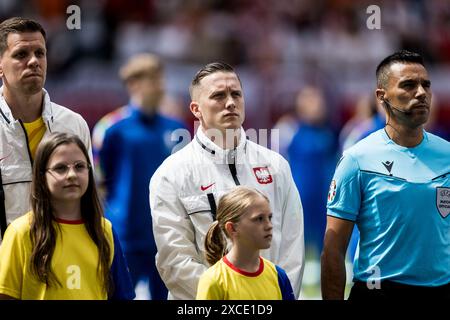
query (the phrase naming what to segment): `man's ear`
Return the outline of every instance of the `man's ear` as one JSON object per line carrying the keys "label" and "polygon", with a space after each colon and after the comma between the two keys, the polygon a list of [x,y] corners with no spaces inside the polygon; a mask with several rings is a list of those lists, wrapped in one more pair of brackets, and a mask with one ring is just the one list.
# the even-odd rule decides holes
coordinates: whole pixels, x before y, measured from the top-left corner
{"label": "man's ear", "polygon": [[199,108],[199,104],[195,101],[191,101],[190,105],[190,109],[192,113],[196,118],[200,120],[202,117],[201,112]]}
{"label": "man's ear", "polygon": [[377,100],[380,104],[384,101],[385,97],[385,90],[381,88],[377,88],[375,92],[375,93]]}

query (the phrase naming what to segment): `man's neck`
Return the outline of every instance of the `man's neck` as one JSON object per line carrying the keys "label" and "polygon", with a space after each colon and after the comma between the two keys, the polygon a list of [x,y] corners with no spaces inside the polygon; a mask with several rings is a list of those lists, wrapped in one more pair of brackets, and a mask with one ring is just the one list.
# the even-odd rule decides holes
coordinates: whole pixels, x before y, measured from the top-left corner
{"label": "man's neck", "polygon": [[13,93],[8,90],[4,90],[3,93],[6,102],[10,108],[14,118],[16,119],[20,119],[24,122],[28,123],[34,121],[40,117],[42,113],[43,97],[43,91],[33,95],[18,95]]}
{"label": "man's neck", "polygon": [[385,129],[390,139],[394,141],[397,144],[401,146],[410,148],[418,145],[422,142],[423,138],[423,130],[422,126],[414,128],[409,128],[405,126],[387,124]]}
{"label": "man's neck", "polygon": [[159,104],[155,104],[149,101],[146,101],[142,98],[138,96],[132,96],[130,100],[130,104],[138,109],[143,113],[149,116],[150,116],[154,115],[157,111]]}
{"label": "man's neck", "polygon": [[241,135],[241,128],[235,129],[227,129],[224,131],[220,131],[217,129],[213,129],[207,130],[202,127],[204,134],[213,142],[219,147],[225,150],[229,149],[233,149],[237,147],[240,141]]}

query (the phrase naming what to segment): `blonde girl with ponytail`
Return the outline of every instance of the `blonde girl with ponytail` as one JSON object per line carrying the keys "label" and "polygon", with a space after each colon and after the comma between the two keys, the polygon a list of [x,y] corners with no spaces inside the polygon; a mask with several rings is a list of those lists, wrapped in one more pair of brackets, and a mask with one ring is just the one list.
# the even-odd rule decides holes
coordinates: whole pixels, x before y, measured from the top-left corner
{"label": "blonde girl with ponytail", "polygon": [[250,187],[239,186],[221,198],[218,205],[216,219],[210,227],[205,238],[205,246],[206,258],[211,267],[200,277],[197,293],[197,300],[295,300],[291,285],[285,271],[259,255],[261,250],[270,248],[272,236],[272,214],[268,197],[259,191]]}

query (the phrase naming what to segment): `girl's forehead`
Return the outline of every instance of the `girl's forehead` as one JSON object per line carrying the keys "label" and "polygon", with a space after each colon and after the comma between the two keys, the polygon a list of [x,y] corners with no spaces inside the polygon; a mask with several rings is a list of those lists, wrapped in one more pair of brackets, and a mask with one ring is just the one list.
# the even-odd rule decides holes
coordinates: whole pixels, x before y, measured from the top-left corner
{"label": "girl's forehead", "polygon": [[263,197],[258,197],[253,200],[253,201],[251,205],[248,209],[246,213],[246,214],[250,216],[255,214],[264,213],[270,213],[270,211],[271,211],[269,202]]}
{"label": "girl's forehead", "polygon": [[63,158],[82,158],[82,160],[86,160],[86,159],[83,152],[79,146],[77,144],[73,143],[69,143],[67,144],[62,144],[55,148],[50,157],[50,161],[54,159]]}

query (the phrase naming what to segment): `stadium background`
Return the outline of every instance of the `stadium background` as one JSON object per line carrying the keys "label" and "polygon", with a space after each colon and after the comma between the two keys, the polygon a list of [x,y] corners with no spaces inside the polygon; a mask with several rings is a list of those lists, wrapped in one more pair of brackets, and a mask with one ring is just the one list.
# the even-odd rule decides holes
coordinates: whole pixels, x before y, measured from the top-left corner
{"label": "stadium background", "polygon": [[[375,68],[382,58],[399,49],[409,49],[423,54],[429,70],[435,102],[434,128],[438,128],[440,134],[449,139],[450,131],[450,0],[395,0],[387,1],[365,0],[358,1],[340,0],[131,0],[68,1],[64,0],[0,0],[0,20],[16,16],[32,17],[42,23],[48,34],[48,73],[46,87],[53,101],[78,111],[87,121],[91,129],[101,116],[127,102],[126,92],[117,75],[118,68],[131,54],[146,51],[160,55],[164,59],[168,100],[162,111],[185,121],[192,128],[193,119],[188,109],[189,101],[188,88],[191,78],[201,65],[216,60],[226,61],[237,68],[243,82],[247,113],[244,128],[271,129],[283,115],[293,114],[296,93],[307,85],[314,85],[323,91],[330,125],[337,133],[355,113],[357,104],[361,97],[373,94],[375,83]],[[319,280],[320,274],[318,255],[307,251],[308,261],[305,272],[302,298],[320,298]],[[66,25],[68,5],[77,4],[81,10],[81,29],[69,30]],[[370,15],[365,11],[369,5],[378,5],[381,10],[381,29],[369,30],[366,23]]]}

